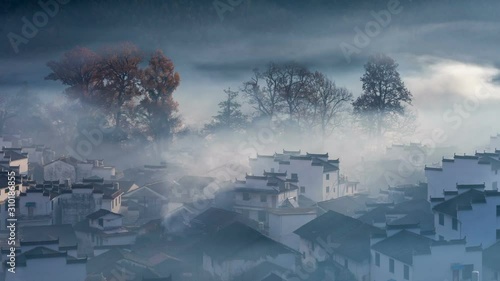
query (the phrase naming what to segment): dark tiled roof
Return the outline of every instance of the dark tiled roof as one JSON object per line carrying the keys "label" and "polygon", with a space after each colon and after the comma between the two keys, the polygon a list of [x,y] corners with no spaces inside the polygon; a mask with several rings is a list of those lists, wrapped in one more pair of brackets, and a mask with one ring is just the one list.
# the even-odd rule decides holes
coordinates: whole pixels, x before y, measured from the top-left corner
{"label": "dark tiled roof", "polygon": [[358,221],[359,220],[368,224],[381,223],[385,223],[386,221],[386,213],[390,210],[390,206],[379,206],[370,211],[369,211],[358,217]]}
{"label": "dark tiled roof", "polygon": [[235,222],[224,228],[207,238],[204,242],[204,252],[216,260],[226,260],[234,258],[241,258],[251,260],[258,260],[267,256],[275,256],[279,254],[297,254],[295,251],[273,240],[250,227],[239,222]]}
{"label": "dark tiled roof", "polygon": [[433,243],[433,240],[429,238],[404,230],[400,231],[400,232],[377,243],[372,246],[372,249],[383,254],[409,265],[412,265],[413,259],[413,255],[424,254],[430,254],[430,248]]}
{"label": "dark tiled roof", "polygon": [[282,278],[274,273],[272,273],[265,278],[260,281],[284,281],[286,280]]}
{"label": "dark tiled roof", "polygon": [[329,210],[328,212],[307,223],[301,227],[297,229],[294,233],[307,240],[315,242],[319,239],[333,243],[337,245],[334,250],[338,253],[358,261],[362,261],[368,259],[370,255],[369,244],[370,246],[370,238],[372,234],[381,234],[385,231],[367,224],[359,220]]}
{"label": "dark tiled roof", "polygon": [[328,158],[329,156],[329,154],[328,153],[320,154],[310,153],[306,152],[306,155],[312,157],[319,157],[324,158],[324,157]]}
{"label": "dark tiled roof", "polygon": [[10,158],[11,161],[21,160],[22,159],[26,159],[28,155],[11,150],[4,150],[5,158]]}
{"label": "dark tiled roof", "polygon": [[474,189],[471,189],[463,193],[441,203],[435,206],[434,206],[433,210],[442,213],[446,214],[453,217],[457,217],[457,210],[462,209],[471,209],[473,203],[485,202],[485,193]]}
{"label": "dark tiled roof", "polygon": [[74,230],[72,226],[68,224],[61,225],[55,225],[33,226],[27,226],[20,229],[21,244],[26,243],[33,245],[36,244],[43,245],[54,241],[58,241],[59,246],[60,250],[67,249],[76,248],[78,242]]}
{"label": "dark tiled roof", "polygon": [[192,189],[202,189],[204,188],[215,180],[215,179],[211,177],[191,176],[184,176],[177,181],[182,187]]}
{"label": "dark tiled roof", "polygon": [[356,215],[357,212],[366,210],[366,204],[375,202],[376,201],[363,194],[357,194],[359,195],[347,196],[343,196],[338,198],[325,201],[318,202],[317,204],[321,211],[325,212],[329,210],[341,213],[345,215],[352,216]]}
{"label": "dark tiled roof", "polygon": [[430,170],[437,171],[441,171],[444,170],[440,167],[431,167],[425,166],[424,170]]}
{"label": "dark tiled roof", "polygon": [[195,217],[191,221],[192,228],[196,228],[202,231],[207,232],[212,232],[224,227],[233,222],[243,220],[241,214],[235,212],[217,208],[211,207]]}
{"label": "dark tiled roof", "polygon": [[121,217],[122,215],[112,212],[108,210],[102,209],[99,210],[88,215],[86,217],[92,220],[94,220],[109,214],[112,214],[116,216],[120,216]]}
{"label": "dark tiled roof", "polygon": [[458,184],[457,183],[456,188],[460,190],[461,189],[483,189],[485,188],[485,184],[484,183],[482,184]]}
{"label": "dark tiled roof", "polygon": [[[264,281],[275,280],[273,279],[265,279],[272,275],[279,276],[288,273],[289,270],[279,266],[273,263],[265,261],[261,263],[247,271],[235,277],[232,281]],[[283,279],[276,279],[280,281]],[[271,278],[275,278],[274,276]]]}

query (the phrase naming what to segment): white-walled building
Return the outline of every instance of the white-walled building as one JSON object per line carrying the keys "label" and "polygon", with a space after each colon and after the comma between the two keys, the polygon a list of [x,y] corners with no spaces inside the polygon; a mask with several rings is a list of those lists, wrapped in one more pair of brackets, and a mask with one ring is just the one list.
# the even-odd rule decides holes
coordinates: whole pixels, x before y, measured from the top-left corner
{"label": "white-walled building", "polygon": [[80,222],[75,225],[75,230],[79,243],[85,246],[84,252],[90,256],[94,256],[94,247],[107,246],[117,246],[134,245],[137,233],[128,229],[123,226],[122,215],[108,211],[108,210],[101,209],[91,214],[87,215],[86,219]]}
{"label": "white-walled building", "polygon": [[48,225],[52,223],[52,202],[50,198],[50,188],[45,189],[43,183],[35,187],[29,188],[24,192],[20,193],[18,204],[18,220],[20,224],[24,226],[33,225]]}
{"label": "white-walled building", "polygon": [[103,160],[93,160],[81,161],[72,157],[63,157],[46,164],[43,166],[44,180],[49,181],[58,181],[62,183],[68,180],[72,183],[81,182],[86,178],[97,177],[107,180],[115,179],[116,175],[116,171],[114,167],[104,165]]}
{"label": "white-walled building", "polygon": [[494,153],[476,153],[476,155],[455,155],[453,159],[443,159],[441,167],[425,167],[425,175],[427,179],[429,197],[442,197],[444,191],[455,191],[457,184],[465,185],[470,184],[484,183],[486,190],[496,190],[500,181],[500,173],[498,173],[500,166],[499,154]]}
{"label": "white-walled building", "polygon": [[441,241],[436,241],[407,230],[402,230],[388,237],[384,238],[377,237],[372,240],[371,255],[371,281],[400,280],[420,281],[429,280],[472,280],[472,271],[477,271],[482,272],[482,251],[481,247],[467,247],[465,240]]}
{"label": "white-walled building", "polygon": [[42,166],[47,163],[52,162],[55,158],[55,151],[44,145],[33,145],[29,146],[23,146],[21,150],[22,150],[22,152],[27,154],[29,161],[30,164],[35,164],[42,165]]}
{"label": "white-walled building", "polygon": [[322,154],[314,154],[308,153],[301,155],[300,151],[284,151],[280,154],[276,153],[273,155],[259,155],[255,158],[250,158],[250,164],[252,175],[262,175],[266,172],[271,172],[288,173],[290,177],[298,179],[297,185],[299,186],[299,194],[311,199],[316,202],[332,199],[351,194],[357,193],[357,183],[348,181],[340,176],[338,159],[333,160],[329,158],[328,153]]}
{"label": "white-walled building", "polygon": [[442,198],[431,198],[435,219],[435,227],[437,238],[443,240],[462,239],[466,237],[468,245],[478,245],[482,244],[485,248],[490,246],[500,239],[500,191],[485,190],[484,184],[456,185],[455,191],[447,191]]}
{"label": "white-walled building", "polygon": [[269,228],[268,231],[269,237],[295,250],[299,251],[299,243],[300,237],[293,232],[298,228],[316,218],[316,208],[275,208],[268,211]]}
{"label": "white-walled building", "polygon": [[53,207],[53,224],[65,223],[74,224],[82,220],[88,215],[100,209],[104,209],[112,212],[119,213],[121,206],[121,198],[123,193],[116,184],[86,183],[79,183],[68,186],[64,185],[59,185],[51,189],[51,195]]}
{"label": "white-walled building", "polygon": [[293,178],[287,178],[287,173],[278,173],[266,172],[264,176],[259,176],[247,175],[244,181],[236,181],[234,191],[234,209],[238,212],[251,219],[260,222],[267,226],[268,222],[268,209],[283,207],[287,204],[298,206],[297,200],[298,198],[298,186],[296,185],[297,179]]}
{"label": "white-walled building", "polygon": [[361,281],[370,280],[370,237],[373,235],[381,235],[385,233],[383,230],[360,221],[333,211],[329,211],[297,229],[294,233],[300,237],[299,250],[302,256],[301,260],[303,265],[316,266],[321,263],[329,263],[345,269],[349,271],[355,279]]}

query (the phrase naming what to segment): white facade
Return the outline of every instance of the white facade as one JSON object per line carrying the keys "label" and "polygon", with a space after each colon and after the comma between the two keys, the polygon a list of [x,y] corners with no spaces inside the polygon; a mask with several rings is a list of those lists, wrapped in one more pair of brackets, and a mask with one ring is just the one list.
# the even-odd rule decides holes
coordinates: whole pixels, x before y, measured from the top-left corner
{"label": "white facade", "polygon": [[[464,192],[456,196],[465,196],[470,197],[463,200],[473,201],[480,200],[476,202],[472,202],[467,206],[460,204],[455,217],[445,212],[439,212],[440,203],[434,207],[436,236],[440,239],[449,240],[466,238],[468,245],[473,246],[481,245],[485,248],[490,246],[500,239],[500,193],[496,192],[486,192],[475,190]],[[472,196],[467,196],[468,194],[473,192],[478,195]],[[440,204],[447,204],[446,201]],[[453,197],[447,200],[453,200]]]}
{"label": "white facade", "polygon": [[297,209],[278,209],[269,211],[269,237],[293,249],[299,251],[300,237],[293,232],[299,227],[316,218],[316,213],[315,209],[304,209],[301,208]]}
{"label": "white facade", "polygon": [[[431,253],[425,254],[413,255],[412,264],[407,264],[391,257],[372,250],[371,277],[371,281],[390,280],[406,280],[413,281],[436,280],[471,280],[462,278],[466,268],[472,266],[473,271],[477,271],[482,272],[482,254],[481,250],[468,250],[464,244],[452,244],[450,245],[440,245],[431,247]],[[379,257],[380,262],[378,266],[375,261],[377,253]],[[390,269],[390,260],[393,260],[393,273]],[[405,266],[408,271],[407,279],[405,278]],[[460,279],[453,279],[454,274]]]}
{"label": "white facade", "polygon": [[485,183],[485,190],[493,190],[497,188],[500,181],[500,174],[488,161],[480,160],[480,156],[461,156],[455,155],[454,159],[443,159],[441,168],[437,168],[425,167],[425,175],[427,179],[428,187],[428,196],[433,197],[443,197],[443,191],[456,191],[456,184],[472,184]]}
{"label": "white facade", "polygon": [[85,179],[95,176],[107,180],[115,179],[116,172],[115,168],[111,166],[104,166],[101,160],[89,160],[86,162],[71,158],[61,158],[45,165],[44,168],[44,179],[47,181],[58,181],[62,183],[69,179],[72,183],[81,182]]}
{"label": "white facade", "polygon": [[247,176],[245,181],[237,181],[236,184],[234,194],[234,209],[238,212],[251,219],[257,221],[262,222],[267,225],[268,219],[267,210],[271,208],[277,208],[283,205],[287,199],[296,202],[298,195],[298,191],[297,187],[285,179],[269,178],[266,176]]}
{"label": "white facade", "polygon": [[76,169],[74,166],[61,160],[57,160],[44,166],[44,180],[49,181],[58,181],[61,183],[68,179],[73,183],[77,181]]}
{"label": "white facade", "polygon": [[19,212],[20,216],[25,217],[48,216],[52,215],[52,202],[48,194],[44,194],[42,190],[38,191],[28,191],[19,197]]}
{"label": "white facade", "polygon": [[300,151],[291,153],[287,152],[283,154],[275,154],[271,156],[267,155],[259,155],[255,158],[250,160],[251,171],[253,175],[261,175],[265,172],[275,172],[286,173],[293,178],[298,177],[299,194],[303,195],[317,202],[337,198],[342,196],[339,187],[340,177],[338,160],[328,160],[328,154],[312,154],[300,155]]}

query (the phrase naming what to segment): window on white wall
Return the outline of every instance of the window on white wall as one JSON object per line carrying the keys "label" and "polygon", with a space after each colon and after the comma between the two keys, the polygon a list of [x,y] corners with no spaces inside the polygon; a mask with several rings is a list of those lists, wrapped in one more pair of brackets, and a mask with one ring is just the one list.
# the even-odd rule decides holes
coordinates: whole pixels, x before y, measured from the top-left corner
{"label": "window on white wall", "polygon": [[300,192],[303,193],[305,193],[305,186],[301,186],[300,188]]}
{"label": "window on white wall", "polygon": [[409,280],[409,267],[408,265],[404,265],[404,278],[405,280]]}
{"label": "window on white wall", "polygon": [[380,267],[380,255],[379,253],[375,253],[375,265],[379,267]]}
{"label": "window on white wall", "polygon": [[444,226],[444,214],[440,213],[439,216],[439,224],[443,226]]}
{"label": "window on white wall", "polygon": [[330,187],[328,185],[326,188],[326,192],[329,193],[330,191]]}
{"label": "window on white wall", "polygon": [[395,266],[394,261],[393,259],[389,259],[389,271],[392,273],[396,272],[395,271]]}
{"label": "window on white wall", "polygon": [[330,179],[330,175],[328,172],[326,175],[326,180],[329,180]]}
{"label": "window on white wall", "polygon": [[452,228],[453,230],[457,230],[458,228],[458,220],[455,218],[453,218],[452,221]]}
{"label": "window on white wall", "polygon": [[243,192],[242,197],[244,201],[249,201],[250,199],[250,194],[248,193],[244,193]]}

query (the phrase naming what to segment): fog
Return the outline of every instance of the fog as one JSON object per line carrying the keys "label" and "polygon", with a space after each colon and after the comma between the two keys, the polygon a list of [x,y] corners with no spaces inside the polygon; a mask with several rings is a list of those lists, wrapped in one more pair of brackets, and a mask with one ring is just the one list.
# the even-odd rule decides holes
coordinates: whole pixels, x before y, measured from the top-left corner
{"label": "fog", "polygon": [[[216,6],[229,1],[162,0],[105,1],[72,0],[62,4],[32,36],[25,36],[25,20],[34,21],[33,15],[44,9],[35,1],[6,0],[0,3],[0,98],[17,93],[34,95],[38,105],[17,109],[16,117],[8,120],[4,134],[30,138],[32,144],[43,144],[52,148],[57,156],[70,156],[80,159],[103,159],[120,173],[131,169],[148,170],[144,165],[166,165],[166,171],[153,174],[146,185],[164,182],[164,189],[172,189],[180,178],[189,175],[215,178],[213,190],[233,190],[235,183],[253,175],[251,159],[294,151],[317,154],[328,153],[330,160],[339,159],[339,175],[357,184],[372,197],[384,197],[378,192],[402,185],[418,185],[426,181],[425,167],[440,167],[443,158],[494,150],[489,139],[500,132],[500,67],[498,52],[500,25],[498,14],[500,2],[491,0],[467,1],[438,0],[314,1],[251,0],[233,1],[232,6]],[[350,100],[344,123],[327,136],[302,128],[289,128],[283,115],[272,121],[261,121],[243,91],[244,83],[250,81],[255,70],[265,70],[269,63],[298,63],[313,72],[318,71],[351,93],[354,100],[363,93],[361,77],[365,71],[364,66],[372,56],[382,53],[396,60],[402,81],[414,97],[408,108],[415,116],[415,130],[405,126],[391,134],[375,136],[364,132],[355,122]],[[113,121],[106,109],[72,100],[64,93],[67,85],[44,78],[52,71],[46,63],[59,60],[64,53],[78,46],[96,50],[130,41],[145,54],[140,67],[147,67],[149,55],[158,48],[171,60],[180,76],[180,83],[172,97],[179,104],[178,113],[181,125],[169,141],[153,141],[151,137],[132,131],[127,139],[117,144],[106,138],[113,135]],[[214,121],[228,88],[240,93],[237,100],[251,123],[245,129],[212,133],[207,132],[207,125]],[[170,219],[171,209],[160,214],[171,231],[168,244],[180,240],[184,243],[192,236],[196,243],[188,246],[187,253],[195,253],[199,229],[185,230],[183,223],[176,225],[178,216],[192,220],[195,216],[177,214]],[[391,14],[378,29],[370,30],[369,25],[378,20],[382,11]],[[212,191],[202,199],[230,202],[226,197],[216,198]],[[391,154],[391,147],[410,147],[409,152]],[[262,230],[239,217],[238,222]],[[235,233],[250,231],[233,225]],[[24,37],[24,41],[13,41],[13,34]],[[375,203],[395,203],[385,197]],[[224,244],[215,233],[211,241]],[[264,251],[265,246],[257,245],[254,252]],[[180,253],[184,249],[175,249],[174,253],[189,259]],[[358,212],[372,212],[368,207]],[[284,177],[288,179],[295,173],[290,172]]]}

